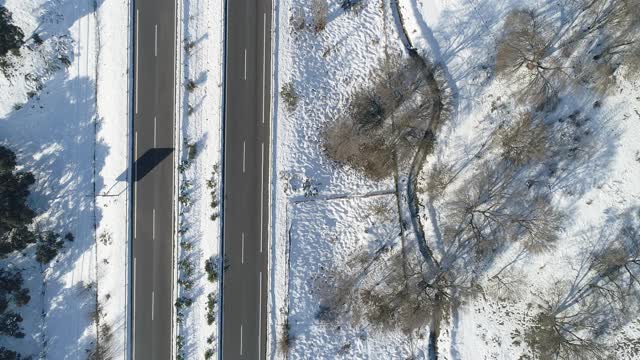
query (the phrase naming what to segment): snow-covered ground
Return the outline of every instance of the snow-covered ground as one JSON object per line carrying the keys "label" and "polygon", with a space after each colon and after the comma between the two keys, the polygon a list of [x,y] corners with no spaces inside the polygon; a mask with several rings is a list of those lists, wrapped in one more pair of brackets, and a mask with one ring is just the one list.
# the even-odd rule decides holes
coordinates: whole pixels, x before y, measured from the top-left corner
{"label": "snow-covered ground", "polygon": [[0,79],[0,142],[17,153],[19,163],[25,170],[33,172],[37,181],[33,187],[30,202],[39,215],[35,223],[40,229],[73,234],[75,240],[66,243],[57,258],[42,269],[30,254],[3,260],[3,266],[9,261],[22,268],[32,299],[21,311],[26,338],[6,340],[7,347],[37,358],[58,359],[82,359],[95,345],[98,325],[89,316],[96,308],[96,297],[102,306],[101,326],[108,323],[112,337],[110,354],[115,358],[124,358],[126,341],[127,215],[128,113],[128,37],[129,1],[7,0],[0,3],[12,12],[15,24],[23,30],[26,39],[36,32],[44,42],[40,45],[29,39],[18,56],[8,55],[12,66]]}
{"label": "snow-covered ground", "polygon": [[[209,281],[205,266],[208,259],[218,273],[221,228],[218,205],[212,206],[212,202],[220,203],[221,128],[222,114],[223,26],[224,2],[220,0],[213,1],[199,0],[183,0],[181,13],[182,21],[180,30],[182,34],[182,65],[179,69],[181,80],[181,112],[179,153],[182,164],[179,175],[178,260],[178,277],[185,282],[178,287],[178,298],[184,298],[193,303],[177,311],[183,315],[177,326],[177,337],[182,345],[178,347],[178,355],[185,359],[216,359],[218,354],[219,281]],[[191,90],[186,89],[192,80],[195,87]],[[213,310],[208,310],[213,301]]]}
{"label": "snow-covered ground", "polygon": [[[526,275],[521,279],[529,288],[520,298],[506,302],[503,297],[493,296],[476,299],[460,309],[460,313],[448,324],[453,336],[444,342],[450,358],[488,358],[509,359],[529,352],[523,348],[521,333],[536,312],[526,306],[540,302],[540,296],[561,282],[573,280],[586,251],[593,251],[603,239],[603,232],[608,239],[618,230],[625,212],[640,206],[640,168],[638,135],[640,131],[640,83],[623,81],[608,95],[577,90],[562,94],[562,101],[549,117],[556,117],[560,121],[574,121],[577,127],[584,127],[585,145],[581,145],[583,154],[559,169],[559,174],[548,184],[552,197],[550,201],[568,217],[563,225],[562,234],[553,251],[527,257],[518,267],[518,271]],[[451,85],[458,94],[454,118],[435,151],[434,163],[455,164],[457,160],[468,159],[500,124],[496,119],[496,105],[502,111],[510,111],[511,104],[506,97],[508,87],[504,81],[495,79],[484,69],[491,68],[503,21],[510,9],[532,7],[530,3],[518,1],[501,2],[484,0],[420,2],[415,0],[401,0],[407,28],[417,48],[422,49],[436,61],[443,64]],[[611,340],[616,358],[631,359],[639,354],[628,349],[640,335],[639,323],[635,318],[621,332],[626,335]],[[498,260],[489,273],[494,274],[517,256],[519,249],[515,246]],[[465,176],[473,175],[473,169],[460,173],[461,179],[452,185],[452,191],[462,191]],[[426,231],[434,231],[425,207],[422,220]],[[422,203],[429,203],[429,197],[425,192],[420,199]],[[550,2],[539,1],[536,8],[541,8]],[[596,101],[602,102],[602,106],[593,106]]]}
{"label": "snow-covered ground", "polygon": [[[322,129],[347,106],[350,94],[358,87],[367,83],[368,75],[378,65],[386,46],[396,47],[400,42],[393,28],[393,18],[385,1],[372,1],[359,13],[344,13],[336,3],[331,3],[329,21],[325,30],[316,35],[308,28],[296,32],[289,22],[293,6],[301,6],[306,14],[307,26],[310,20],[310,1],[280,1],[276,11],[276,19],[274,97],[274,122],[273,219],[269,309],[272,323],[269,332],[271,358],[282,358],[278,343],[288,314],[291,333],[296,339],[289,353],[290,358],[366,358],[369,354],[374,357],[391,358],[408,354],[411,345],[404,336],[391,336],[381,341],[371,337],[367,329],[337,329],[324,326],[313,319],[320,299],[314,291],[314,282],[320,267],[330,268],[348,256],[357,243],[364,247],[371,239],[365,231],[373,226],[367,219],[367,207],[377,196],[395,205],[393,180],[373,183],[352,169],[333,166],[321,151]],[[281,88],[290,82],[299,98],[296,108],[290,110],[279,93]],[[351,351],[339,350],[352,342]],[[305,197],[305,192],[318,194]]]}
{"label": "snow-covered ground", "polygon": [[[328,26],[317,34],[311,29],[311,0],[281,0],[276,10],[274,104],[273,220],[269,308],[272,322],[269,330],[270,358],[285,358],[282,348],[284,327],[288,322],[291,341],[287,358],[360,359],[427,358],[428,328],[408,335],[398,331],[383,331],[365,322],[329,324],[318,320],[319,304],[327,281],[328,269],[350,266],[349,261],[363,249],[375,252],[383,239],[393,249],[400,239],[394,179],[374,183],[353,170],[332,164],[322,152],[322,130],[345,110],[354,91],[367,83],[369,73],[379,65],[386,53],[395,56],[403,50],[397,23],[391,8],[394,1],[366,1],[363,10],[345,13],[336,2],[330,2]],[[440,358],[463,359],[513,359],[532,354],[523,344],[522,333],[536,313],[535,306],[541,303],[540,294],[549,293],[559,280],[572,281],[580,256],[597,245],[593,243],[602,229],[617,230],[625,210],[640,206],[640,89],[638,83],[620,82],[608,97],[587,93],[561,94],[565,99],[549,117],[588,128],[590,140],[575,161],[565,164],[549,187],[553,196],[548,200],[567,216],[553,252],[530,254],[516,266],[526,287],[517,298],[494,297],[489,283],[483,283],[484,294],[467,300],[443,321],[439,340]],[[456,181],[450,184],[444,198],[464,189],[481,163],[474,157],[500,125],[500,118],[519,111],[512,103],[510,87],[494,75],[495,51],[505,17],[510,10],[532,4],[526,1],[466,0],[398,0],[408,36],[419,52],[441,67],[442,80],[454,98],[450,118],[437,135],[437,146],[427,160],[418,183],[423,187],[434,164],[451,165],[460,172]],[[638,356],[639,321],[630,321],[616,339],[610,339],[618,359],[632,359]],[[432,199],[426,191],[418,194],[422,224],[429,239],[440,236],[431,224],[439,222],[444,200]],[[487,279],[520,253],[515,245],[501,254],[481,278]],[[290,84],[298,97],[297,106],[288,107],[284,95],[275,93]],[[378,201],[388,205],[396,215],[383,221],[374,216]],[[298,31],[291,25],[301,12],[305,14],[306,27]],[[535,7],[541,8],[545,1],[537,1]],[[460,166],[469,160],[470,167]]]}

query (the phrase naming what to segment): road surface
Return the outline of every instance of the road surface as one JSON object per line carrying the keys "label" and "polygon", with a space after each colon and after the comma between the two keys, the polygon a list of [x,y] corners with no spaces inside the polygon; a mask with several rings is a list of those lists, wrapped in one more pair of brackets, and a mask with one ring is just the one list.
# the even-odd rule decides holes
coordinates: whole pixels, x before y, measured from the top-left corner
{"label": "road surface", "polygon": [[233,0],[227,2],[226,79],[224,142],[225,146],[224,178],[223,251],[226,267],[222,277],[222,359],[264,359],[266,352],[266,323],[268,232],[269,212],[268,206],[271,82],[271,0]]}
{"label": "road surface", "polygon": [[171,359],[173,351],[172,329],[173,305],[173,285],[174,153],[175,55],[176,30],[175,17],[175,0],[136,0],[134,12],[134,43],[133,146],[132,241],[132,293],[131,355],[133,359]]}

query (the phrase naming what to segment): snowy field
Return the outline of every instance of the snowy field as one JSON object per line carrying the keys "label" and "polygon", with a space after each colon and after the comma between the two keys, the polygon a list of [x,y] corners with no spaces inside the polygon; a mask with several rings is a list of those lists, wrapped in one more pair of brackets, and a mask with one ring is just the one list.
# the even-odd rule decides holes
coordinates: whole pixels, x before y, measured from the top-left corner
{"label": "snowy field", "polygon": [[[185,0],[182,4],[181,18],[182,48],[182,61],[178,71],[181,76],[181,89],[179,145],[181,164],[179,172],[178,243],[178,275],[181,283],[178,287],[177,297],[191,304],[178,310],[180,319],[177,325],[178,356],[184,359],[217,359],[218,353],[219,283],[216,275],[212,280],[209,273],[218,273],[220,264],[219,255],[221,228],[219,214],[221,147],[223,43],[223,1]],[[210,269],[206,270],[208,260]]]}
{"label": "snowy field", "polygon": [[[554,13],[558,2],[535,1],[455,0],[399,0],[399,13],[394,10],[395,1],[365,1],[362,8],[346,12],[335,2],[330,1],[326,29],[314,32],[312,0],[281,0],[276,10],[274,97],[278,93],[274,106],[273,220],[269,308],[271,317],[269,358],[363,359],[428,358],[429,337],[435,330],[428,324],[407,333],[398,329],[382,329],[356,316],[358,308],[348,314],[350,318],[327,321],[322,315],[322,303],[328,288],[337,287],[341,276],[358,268],[362,253],[375,257],[376,268],[363,281],[379,280],[384,268],[393,266],[393,254],[401,253],[401,242],[413,239],[404,220],[400,223],[394,178],[374,182],[350,167],[335,164],[325,156],[323,130],[347,110],[352,96],[370,80],[370,74],[387,57],[407,56],[402,40],[402,26],[419,55],[437,65],[439,80],[451,96],[447,118],[438,131],[433,152],[428,155],[416,181],[419,222],[428,244],[447,256],[447,247],[440,247],[441,230],[454,200],[471,189],[488,164],[496,164],[500,155],[493,145],[494,136],[527,109],[513,99],[513,83],[495,75],[496,50],[508,12],[526,6]],[[545,194],[544,200],[564,217],[551,251],[533,252],[515,243],[500,248],[486,267],[470,269],[474,293],[444,313],[437,339],[437,350],[441,359],[539,359],[527,346],[524,331],[532,327],[537,315],[553,295],[561,297],[568,285],[583,286],[592,268],[585,265],[593,254],[638,225],[636,211],[640,203],[640,86],[617,73],[618,82],[605,94],[587,89],[563,90],[559,104],[544,112],[545,126],[553,130],[549,138],[574,141],[569,160],[562,158],[551,175],[542,175],[526,186]],[[631,317],[616,331],[616,336],[604,336],[614,359],[634,359],[639,357],[640,319]],[[454,175],[438,195],[428,189],[438,168]],[[513,177],[524,184],[531,171]]]}
{"label": "snowy field", "polygon": [[[9,262],[23,270],[32,300],[20,310],[26,335],[23,339],[3,340],[3,345],[35,358],[60,359],[84,359],[95,346],[99,326],[102,341],[110,334],[109,353],[113,358],[124,358],[126,341],[127,216],[128,112],[128,32],[129,4],[127,0],[101,1],[41,0],[2,0],[0,4],[12,11],[15,24],[23,30],[26,39],[37,33],[43,41],[40,45],[30,38],[20,50],[20,56],[8,55],[9,65],[0,77],[0,143],[16,151],[19,165],[34,174],[37,183],[32,187],[30,204],[37,213],[36,228],[74,234],[74,241],[66,241],[58,257],[46,267],[40,267],[31,255],[2,259],[3,267]],[[100,308],[98,321],[93,321],[91,314]]]}
{"label": "snowy field", "polygon": [[[369,218],[368,208],[372,201],[379,199],[394,206],[394,184],[390,179],[375,184],[351,169],[334,167],[323,154],[321,148],[323,126],[341,111],[348,103],[350,94],[358,86],[366,83],[368,74],[379,62],[386,46],[401,44],[392,28],[394,20],[383,2],[372,2],[357,14],[345,13],[334,4],[330,9],[330,21],[325,30],[316,36],[311,30],[293,31],[290,21],[292,2],[282,1],[277,9],[275,50],[277,54],[274,93],[290,82],[298,95],[298,103],[295,109],[290,109],[279,96],[274,107],[275,129],[274,199],[274,232],[272,236],[271,283],[272,297],[269,304],[272,318],[269,334],[272,346],[269,350],[272,358],[282,358],[279,341],[287,312],[292,335],[296,338],[288,356],[292,358],[384,358],[407,357],[414,345],[400,333],[376,339],[366,328],[347,329],[321,325],[314,318],[318,305],[317,283],[323,269],[331,268],[362,247],[375,249],[375,236],[368,236],[366,231],[375,231],[375,219]],[[393,243],[399,241],[395,233],[387,240]],[[398,227],[396,216],[387,226]],[[308,11],[310,2],[299,2]]]}

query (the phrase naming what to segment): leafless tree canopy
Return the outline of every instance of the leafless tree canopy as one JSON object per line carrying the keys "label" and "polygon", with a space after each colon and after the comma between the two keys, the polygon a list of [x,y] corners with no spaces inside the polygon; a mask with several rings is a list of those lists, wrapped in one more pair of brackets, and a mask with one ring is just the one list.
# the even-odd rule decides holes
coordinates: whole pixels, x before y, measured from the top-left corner
{"label": "leafless tree canopy", "polygon": [[496,61],[496,69],[499,74],[509,74],[515,72],[524,66],[531,71],[543,65],[542,62],[546,55],[547,50],[547,46],[543,32],[544,26],[538,18],[534,10],[514,10],[506,18],[503,31],[503,37],[498,46]]}
{"label": "leafless tree canopy", "polygon": [[622,225],[610,227],[619,229],[614,237],[608,235],[609,228],[602,230],[598,235],[595,243],[590,245],[596,250],[589,249],[572,282],[555,286],[556,291],[548,294],[546,304],[537,315],[533,324],[526,331],[525,340],[535,353],[544,358],[573,359],[606,359],[606,348],[603,338],[624,325],[633,314],[637,314],[639,308],[640,270],[640,211],[633,209],[621,215]]}
{"label": "leafless tree canopy", "polygon": [[[420,219],[410,224],[401,213],[402,237],[413,227],[417,240],[403,241],[402,251],[388,249],[371,254],[363,252],[327,275],[331,288],[322,292],[322,303],[316,317],[322,321],[363,321],[383,329],[398,328],[408,332],[429,325],[431,346],[436,346],[440,322],[455,307],[480,291],[487,274],[500,254],[515,244],[526,255],[547,251],[556,245],[566,217],[551,204],[551,186],[534,186],[542,177],[551,178],[552,166],[578,160],[579,142],[591,135],[578,111],[554,124],[544,122],[539,113],[530,112],[517,116],[487,141],[487,149],[464,165],[434,166],[425,186],[430,197],[429,220],[434,236],[422,234]],[[640,67],[637,47],[640,0],[568,0],[572,5],[562,19],[550,17],[549,13],[535,10],[515,10],[507,16],[497,50],[496,70],[502,77],[514,79],[520,99],[536,108],[555,98],[567,84],[580,84],[604,93],[615,83],[619,67]],[[435,137],[433,120],[442,108],[442,95],[433,76],[433,67],[410,60],[401,62],[384,62],[372,76],[370,84],[355,91],[347,111],[327,127],[324,134],[324,149],[330,159],[360,171],[372,179],[384,179],[405,165],[399,162],[411,159],[408,173],[412,176],[418,154],[430,154],[425,149],[429,136]],[[611,244],[589,254],[573,282],[545,300],[525,334],[526,342],[540,358],[599,358],[605,351],[600,338],[610,332],[621,315],[637,308],[640,265],[636,227],[624,226]],[[503,287],[513,289],[521,276],[503,269],[492,278]],[[410,222],[420,217],[411,213]]]}
{"label": "leafless tree canopy", "polygon": [[[529,194],[524,186],[518,183],[514,168],[507,164],[490,165],[483,162],[478,173],[455,194],[452,200],[448,202],[446,216],[448,220],[444,232],[444,239],[452,248],[467,254],[472,253],[481,258],[489,256],[507,244],[519,242],[531,251],[542,251],[552,247],[563,222],[563,215],[553,208],[544,195]],[[454,253],[455,258],[462,255]]]}
{"label": "leafless tree canopy", "polygon": [[432,98],[433,92],[425,78],[430,70],[424,68],[424,64],[411,58],[406,60],[383,62],[380,67],[372,76],[372,84],[356,91],[353,96],[347,112],[330,125],[325,132],[324,147],[328,157],[341,164],[346,164],[361,171],[374,180],[382,179],[390,176],[394,168],[396,159],[409,159],[409,154],[424,138],[429,126],[430,115],[433,111]]}
{"label": "leafless tree canopy", "polygon": [[513,11],[507,16],[503,28],[503,33],[497,48],[496,61],[496,70],[499,75],[515,78],[520,85],[520,99],[537,106],[556,95],[567,83],[580,80],[583,85],[602,93],[608,91],[615,83],[615,74],[620,65],[626,65],[628,75],[635,76],[639,64],[640,14],[638,0],[576,0],[573,7],[567,7],[567,19],[561,22],[550,18],[543,12],[531,9]]}
{"label": "leafless tree canopy", "polygon": [[312,19],[313,28],[315,32],[320,32],[324,30],[327,24],[328,20],[329,6],[326,0],[313,0],[311,9]]}
{"label": "leafless tree canopy", "polygon": [[546,158],[549,145],[547,132],[547,128],[543,122],[535,119],[532,114],[528,113],[522,115],[512,124],[498,133],[499,144],[502,158],[513,163],[514,165],[519,166],[525,165],[532,161],[540,161]]}
{"label": "leafless tree canopy", "polygon": [[452,167],[448,164],[436,163],[429,172],[426,180],[426,184],[424,189],[420,189],[427,192],[432,199],[436,199],[440,197],[444,192],[446,188],[450,185],[453,180],[455,176]]}

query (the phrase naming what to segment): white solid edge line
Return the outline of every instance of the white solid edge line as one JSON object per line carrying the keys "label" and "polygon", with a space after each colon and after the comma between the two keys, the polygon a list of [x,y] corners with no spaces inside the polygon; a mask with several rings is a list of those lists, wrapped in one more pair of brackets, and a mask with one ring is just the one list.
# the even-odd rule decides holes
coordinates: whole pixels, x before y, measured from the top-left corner
{"label": "white solid edge line", "polygon": [[152,291],[152,302],[151,306],[152,308],[151,313],[152,317],[151,315],[151,320],[154,321],[154,307],[155,303],[154,298],[155,300],[154,291]]}
{"label": "white solid edge line", "polygon": [[247,50],[245,47],[244,52],[244,80],[248,79],[247,78]]}
{"label": "white solid edge line", "polygon": [[135,133],[134,160],[135,165],[133,170],[134,192],[134,217],[133,221],[134,231],[134,239],[138,238],[137,237],[137,192],[137,167],[138,141],[137,130]]}
{"label": "white solid edge line", "polygon": [[155,208],[153,209],[152,224],[152,240],[155,240],[156,228],[156,215]]}
{"label": "white solid edge line", "polygon": [[139,11],[140,10],[136,9],[136,35],[135,48],[136,46],[135,53],[135,114],[138,114],[138,75],[139,71],[138,62],[139,53],[138,49],[139,45]]}
{"label": "white solid edge line", "polygon": [[154,54],[157,58],[157,51],[158,47],[157,36],[158,26],[159,25],[155,24],[155,31],[154,48]]}
{"label": "white solid edge line", "polygon": [[264,252],[263,251],[263,202],[264,194],[263,196],[264,190],[264,142],[262,142],[261,145],[261,179],[260,206],[260,253]]}
{"label": "white solid edge line", "polygon": [[243,326],[241,323],[240,328],[240,354],[242,357],[243,353]]}
{"label": "white solid edge line", "polygon": [[265,75],[266,67],[266,13],[264,13],[263,20],[263,74],[262,81],[263,79],[262,90],[262,122],[264,125],[265,121],[265,114],[264,109],[265,95],[266,97],[265,90],[265,83],[266,73]]}
{"label": "white solid edge line", "polygon": [[245,173],[246,167],[246,141],[243,141],[243,173]]}
{"label": "white solid edge line", "polygon": [[259,351],[258,352],[259,356],[259,360],[261,359],[261,331],[262,325],[261,323],[262,317],[261,313],[262,309],[262,272],[260,272],[259,275],[259,323],[258,332],[259,330],[258,337],[258,347]]}
{"label": "white solid edge line", "polygon": [[157,118],[158,117],[154,116],[154,147],[157,147]]}
{"label": "white solid edge line", "polygon": [[[134,256],[133,261],[133,297],[135,301],[136,299],[137,301],[136,294],[136,282],[137,284],[136,277],[136,259]],[[135,359],[135,352],[136,348],[135,343],[135,325],[136,325],[135,321],[132,321],[132,328],[133,326],[132,332],[134,336],[132,336],[132,343],[133,341],[132,348],[133,346],[132,353],[132,358]],[[132,318],[135,319],[135,315],[136,309],[135,302],[134,300],[133,306],[133,313]]]}
{"label": "white solid edge line", "polygon": [[241,263],[244,264],[244,244],[245,236],[244,232],[242,232],[241,247]]}

